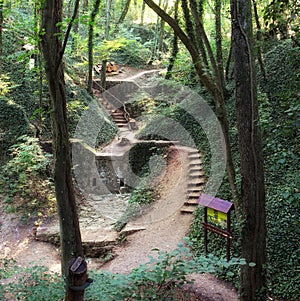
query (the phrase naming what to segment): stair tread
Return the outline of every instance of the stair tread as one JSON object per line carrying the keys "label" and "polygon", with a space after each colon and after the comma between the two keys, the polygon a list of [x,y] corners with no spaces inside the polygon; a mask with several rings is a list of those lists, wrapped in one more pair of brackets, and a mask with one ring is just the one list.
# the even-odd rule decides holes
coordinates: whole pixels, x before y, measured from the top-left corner
{"label": "stair tread", "polygon": [[189,171],[189,176],[190,178],[199,177],[203,177],[204,175],[204,171],[202,170],[195,170],[193,171]]}
{"label": "stair tread", "polygon": [[193,200],[189,199],[185,201],[184,204],[184,205],[191,206],[198,206],[199,205],[198,200],[199,199],[191,199]]}
{"label": "stair tread", "polygon": [[187,206],[183,206],[180,211],[181,211],[181,213],[193,214],[195,210],[196,207]]}
{"label": "stair tread", "polygon": [[189,180],[188,185],[197,185],[204,184],[205,182],[205,177],[203,176],[200,178],[193,178]]}

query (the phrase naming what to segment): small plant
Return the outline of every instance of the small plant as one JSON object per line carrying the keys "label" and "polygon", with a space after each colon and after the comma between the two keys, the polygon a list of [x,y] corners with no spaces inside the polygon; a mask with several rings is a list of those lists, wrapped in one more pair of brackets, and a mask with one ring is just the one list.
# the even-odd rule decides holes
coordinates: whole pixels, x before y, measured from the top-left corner
{"label": "small plant", "polygon": [[34,265],[33,264],[28,267],[20,267],[13,259],[1,259],[0,262],[0,300],[12,300],[35,301],[44,301],[63,300],[64,294],[64,284],[63,280],[59,275],[51,273],[49,271],[46,267]]}
{"label": "small plant", "polygon": [[46,216],[53,213],[55,206],[54,188],[49,174],[49,170],[51,162],[51,155],[45,155],[41,149],[36,138],[25,136],[18,137],[18,144],[13,145],[10,149],[11,154],[11,158],[4,167],[3,166],[0,172],[0,182],[2,185],[1,192],[9,196],[6,199],[7,208],[10,212],[17,211],[22,212],[25,219],[33,216]]}

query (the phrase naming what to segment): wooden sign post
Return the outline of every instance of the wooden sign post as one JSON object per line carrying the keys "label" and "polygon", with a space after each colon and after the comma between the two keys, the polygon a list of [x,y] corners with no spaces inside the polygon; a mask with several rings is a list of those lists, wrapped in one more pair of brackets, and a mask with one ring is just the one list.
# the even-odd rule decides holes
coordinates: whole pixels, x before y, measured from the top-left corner
{"label": "wooden sign post", "polygon": [[204,222],[202,223],[204,232],[204,240],[205,254],[209,253],[208,252],[208,230],[219,235],[227,239],[226,249],[226,253],[227,261],[231,260],[230,259],[230,241],[232,238],[230,230],[230,213],[233,208],[233,203],[205,194],[201,194],[198,201],[199,205],[204,206]]}

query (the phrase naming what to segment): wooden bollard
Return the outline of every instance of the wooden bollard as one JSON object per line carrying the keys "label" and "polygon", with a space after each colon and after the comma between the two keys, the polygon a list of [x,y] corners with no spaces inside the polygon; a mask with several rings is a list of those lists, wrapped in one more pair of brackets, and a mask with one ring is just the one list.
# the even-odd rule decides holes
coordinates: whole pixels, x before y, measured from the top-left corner
{"label": "wooden bollard", "polygon": [[78,258],[72,260],[70,264],[69,273],[69,286],[68,290],[67,299],[69,301],[83,301],[84,299],[84,292],[87,287],[92,283],[92,279],[89,279],[87,273],[87,263],[82,257],[78,257]]}

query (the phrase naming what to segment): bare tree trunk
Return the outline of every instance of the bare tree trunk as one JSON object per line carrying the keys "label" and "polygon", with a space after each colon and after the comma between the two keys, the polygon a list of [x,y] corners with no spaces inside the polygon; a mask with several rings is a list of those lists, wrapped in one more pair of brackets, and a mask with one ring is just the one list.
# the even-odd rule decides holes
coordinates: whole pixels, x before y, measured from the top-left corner
{"label": "bare tree trunk", "polygon": [[141,14],[140,25],[143,25],[144,23],[145,10],[146,6],[145,2],[143,0],[142,5]]}
{"label": "bare tree trunk", "polygon": [[[162,18],[160,21],[159,31],[158,46],[158,60],[161,60],[163,49],[163,42],[165,30],[165,22]],[[168,7],[168,0],[165,0],[164,6],[164,10],[166,11]]]}
{"label": "bare tree trunk", "polygon": [[94,65],[93,58],[93,51],[94,45],[93,47],[94,29],[94,25],[96,17],[99,11],[99,8],[101,0],[96,0],[94,4],[94,6],[93,10],[91,14],[89,25],[88,44],[88,79],[87,90],[90,95],[94,94],[93,93],[92,89],[93,81],[93,63]]}
{"label": "bare tree trunk", "polygon": [[117,23],[118,26],[120,24],[123,23],[128,13],[131,1],[132,0],[126,0],[125,4],[119,19]]}
{"label": "bare tree trunk", "polygon": [[209,65],[207,57],[207,54],[205,50],[205,46],[203,34],[205,32],[202,30],[203,26],[203,6],[204,2],[203,0],[198,2],[198,3],[194,0],[190,0],[190,6],[192,14],[194,19],[196,32],[197,41],[199,49],[200,52],[202,57],[203,63],[207,69]]}
{"label": "bare tree trunk", "polygon": [[3,0],[0,0],[0,76],[2,73],[2,69],[3,65],[2,67],[3,55],[3,33],[2,35],[3,28],[3,24],[4,20],[3,15]]}
{"label": "bare tree trunk", "polygon": [[216,13],[215,20],[216,40],[216,55],[217,67],[220,80],[221,88],[222,86],[223,91],[225,91],[225,87],[224,68],[223,63],[222,44],[222,30],[221,25],[222,27],[221,20],[221,9],[222,5],[221,0],[215,0],[215,15]]}
{"label": "bare tree trunk", "polygon": [[257,29],[256,38],[258,42],[257,44],[256,42],[257,54],[258,62],[260,67],[261,75],[262,73],[264,83],[266,83],[267,79],[266,74],[261,48],[259,44],[262,40],[262,38],[261,27],[257,10],[257,5],[256,0],[252,0],[253,6],[254,15]]}
{"label": "bare tree trunk", "polygon": [[[64,49],[61,42],[61,28],[56,24],[61,24],[62,18],[62,0],[46,0],[44,6],[42,14],[41,37],[41,46],[45,61],[45,69],[48,82],[51,102],[51,116],[55,164],[54,175],[55,187],[60,227],[60,232],[62,273],[66,279],[68,288],[70,283],[69,274],[69,266],[71,259],[79,256],[83,256],[83,252],[76,205],[71,172],[71,161],[69,137],[67,122],[66,103],[66,97],[64,77],[64,70],[62,60]],[[70,292],[71,291],[67,288],[67,300],[73,300],[69,298]]]}
{"label": "bare tree trunk", "polygon": [[246,259],[247,263],[254,263],[255,266],[246,265],[241,267],[241,301],[251,301],[266,300],[266,277],[264,267],[266,263],[266,222],[265,199],[264,171],[261,138],[259,128],[259,121],[253,48],[251,0],[231,0],[233,47],[236,88],[236,103],[238,136],[241,161],[241,187],[242,197],[241,208],[243,219],[241,235],[242,252],[241,256]]}
{"label": "bare tree trunk", "polygon": [[[171,56],[169,60],[169,64],[167,69],[167,73],[166,74],[165,79],[170,79],[172,75],[172,71],[174,66],[177,55],[179,51],[178,42],[178,37],[174,31],[174,33],[172,45],[172,51]],[[179,0],[176,0],[175,4],[174,5],[174,19],[178,24],[178,12]]]}
{"label": "bare tree trunk", "polygon": [[[106,16],[105,35],[105,39],[107,39],[109,38],[110,24],[110,18],[111,10],[112,0],[106,0]],[[102,91],[106,90],[106,67],[107,61],[106,59],[102,61],[101,78],[101,87]]]}

